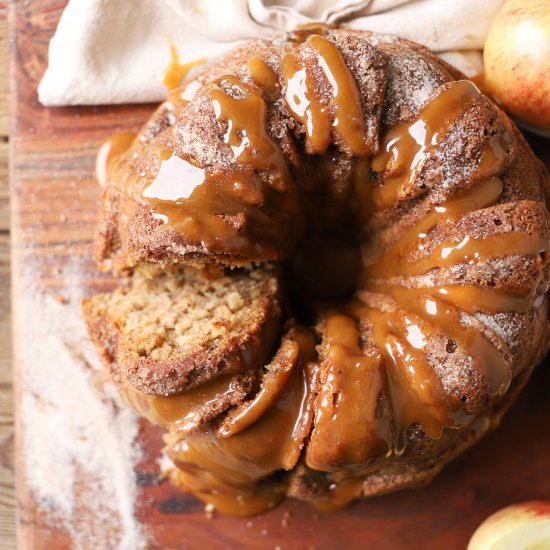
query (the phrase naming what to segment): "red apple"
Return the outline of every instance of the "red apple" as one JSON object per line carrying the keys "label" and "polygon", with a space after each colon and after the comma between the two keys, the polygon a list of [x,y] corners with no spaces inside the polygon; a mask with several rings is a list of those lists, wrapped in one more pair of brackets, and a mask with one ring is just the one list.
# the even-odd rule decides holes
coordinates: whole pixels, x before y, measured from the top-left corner
{"label": "red apple", "polygon": [[500,101],[503,107],[516,117],[528,124],[544,130],[550,130],[550,0],[508,0],[495,19],[487,37],[484,49],[485,82],[488,91]]}
{"label": "red apple", "polygon": [[550,548],[550,500],[524,502],[507,507],[488,517],[476,530],[469,543],[468,550],[523,550],[546,549]]}

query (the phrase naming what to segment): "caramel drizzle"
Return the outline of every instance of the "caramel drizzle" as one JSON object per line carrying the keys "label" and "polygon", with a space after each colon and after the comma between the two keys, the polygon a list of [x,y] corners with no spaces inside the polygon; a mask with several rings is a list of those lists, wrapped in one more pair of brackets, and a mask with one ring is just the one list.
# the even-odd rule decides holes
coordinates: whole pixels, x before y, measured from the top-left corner
{"label": "caramel drizzle", "polygon": [[294,467],[299,457],[304,439],[309,431],[313,414],[311,406],[311,389],[315,383],[315,366],[305,361],[314,356],[312,337],[306,330],[297,328],[296,340],[300,349],[300,359],[294,365],[286,382],[272,384],[271,390],[276,394],[275,400],[270,398],[271,404],[258,419],[248,418],[252,423],[229,437],[218,437],[215,431],[189,433],[184,439],[176,441],[169,449],[169,455],[178,469],[177,482],[204,501],[214,503],[222,512],[234,515],[248,515],[262,511],[274,505],[285,493],[276,488],[267,488],[258,483],[279,469],[289,470]]}
{"label": "caramel drizzle", "polygon": [[285,91],[284,98],[287,106],[292,116],[303,125],[306,135],[306,152],[310,154],[324,154],[331,142],[331,125],[328,107],[323,103],[321,97],[315,92],[315,83],[313,77],[309,74],[301,60],[294,53],[288,53],[281,60],[281,70],[285,84]]}
{"label": "caramel drizzle", "polygon": [[477,263],[496,258],[517,255],[536,255],[549,249],[548,239],[519,232],[499,233],[476,239],[466,236],[459,242],[448,241],[440,243],[428,255],[414,261],[407,260],[409,255],[422,254],[430,232],[436,226],[461,215],[493,205],[497,202],[502,192],[502,180],[494,177],[482,182],[472,189],[452,199],[430,212],[410,230],[406,232],[390,250],[377,259],[375,263],[364,267],[364,277],[369,279],[396,276],[411,276],[424,274],[435,268],[444,268],[464,263]]}
{"label": "caramel drizzle", "polygon": [[287,106],[293,117],[304,126],[306,133],[306,151],[312,154],[323,154],[331,143],[332,127],[355,156],[363,156],[369,152],[365,130],[360,95],[354,78],[338,48],[326,38],[315,34],[307,37],[307,42],[317,54],[318,63],[330,85],[332,92],[330,101],[334,109],[334,122],[331,123],[330,109],[321,96],[315,80],[304,63],[293,53],[286,54],[282,59],[281,68],[286,87],[285,98]]}
{"label": "caramel drizzle", "polygon": [[379,355],[365,355],[359,346],[359,333],[354,319],[347,315],[337,312],[326,316],[324,323],[324,337],[322,345],[322,352],[325,356],[323,363],[324,376],[321,380],[321,387],[315,401],[315,419],[306,456],[306,464],[313,469],[325,471],[362,466],[370,461],[372,457],[385,454],[391,446],[391,435],[388,417],[377,415],[378,396],[383,390],[383,366]]}
{"label": "caramel drizzle", "polygon": [[266,91],[270,99],[274,101],[280,97],[281,93],[281,87],[279,83],[277,75],[273,69],[261,58],[253,58],[248,61],[248,70],[255,84],[261,89]]}
{"label": "caramel drizzle", "polygon": [[[371,195],[374,205],[378,208],[389,207],[410,187],[418,176],[426,160],[444,140],[450,127],[462,116],[466,109],[481,93],[470,81],[457,81],[450,85],[434,99],[428,103],[414,122],[401,124],[389,129],[384,137],[381,152],[372,159],[372,169],[377,172],[384,173],[382,184],[374,188]],[[486,178],[490,172],[494,176],[504,159],[512,137],[505,131],[503,135],[491,137],[478,169],[478,178]]]}
{"label": "caramel drizzle", "polygon": [[227,375],[177,395],[166,396],[148,395],[136,389],[133,385],[126,381],[122,382],[120,387],[122,395],[130,408],[153,423],[174,430],[188,431],[198,426],[201,421],[199,414],[200,410],[209,408],[236,391],[234,383],[235,375]]}
{"label": "caramel drizzle", "polygon": [[335,111],[333,127],[355,156],[363,156],[370,152],[366,138],[361,101],[356,82],[341,53],[337,47],[327,39],[317,35],[312,35],[307,42],[317,51],[319,63],[332,88],[332,101]]}
{"label": "caramel drizzle", "polygon": [[168,89],[169,90],[173,90],[181,85],[182,81],[191,69],[197,66],[204,64],[207,60],[206,58],[202,58],[186,63],[179,63],[177,48],[171,43],[170,48],[171,61],[166,70],[163,82]]}
{"label": "caramel drizzle", "polygon": [[[277,190],[282,191],[287,190],[289,177],[286,160],[280,148],[270,136],[267,127],[267,116],[268,110],[264,99],[251,88],[235,77],[229,75],[222,78],[219,85],[212,88],[209,92],[217,119],[224,134],[222,140],[231,147],[237,161],[246,164],[250,164],[254,170],[273,170],[274,176],[269,183]],[[234,86],[242,93],[251,94],[241,99],[235,99],[223,91],[220,86]]]}
{"label": "caramel drizzle", "polygon": [[114,135],[101,146],[96,157],[95,173],[98,181],[103,188],[109,180],[109,172],[114,162],[129,149],[136,136],[134,132],[121,132]]}
{"label": "caramel drizzle", "polygon": [[534,308],[538,308],[542,303],[546,289],[537,288],[526,292],[503,290],[487,287],[477,287],[461,285],[453,285],[415,288],[407,288],[402,286],[380,283],[369,283],[367,291],[358,291],[357,296],[368,301],[368,294],[377,293],[390,295],[399,303],[408,303],[423,296],[438,298],[455,305],[467,313],[485,312],[489,313],[510,312],[524,312]]}

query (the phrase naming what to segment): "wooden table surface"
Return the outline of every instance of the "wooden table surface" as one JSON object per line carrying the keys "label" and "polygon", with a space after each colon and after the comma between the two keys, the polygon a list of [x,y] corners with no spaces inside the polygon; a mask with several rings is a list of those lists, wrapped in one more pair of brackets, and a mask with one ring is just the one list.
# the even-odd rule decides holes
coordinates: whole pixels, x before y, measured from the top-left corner
{"label": "wooden table surface", "polygon": [[7,2],[0,0],[0,549],[15,549],[15,513],[16,503],[14,485],[14,453],[13,406],[11,374],[10,294],[9,226],[8,191],[8,120],[7,33]]}
{"label": "wooden table surface", "polygon": [[[15,548],[15,513],[16,501],[14,487],[14,453],[13,404],[11,384],[10,305],[9,232],[7,159],[8,145],[7,98],[8,93],[7,62],[6,1],[0,0],[0,340],[0,550]],[[505,434],[502,430],[488,437],[484,445],[478,446],[470,456],[470,462],[481,463],[476,481],[457,501],[453,494],[452,475],[439,478],[438,483],[440,492],[453,498],[447,505],[466,510],[472,507],[475,501],[484,498],[495,509],[518,496],[522,498],[532,497],[531,493],[519,494],[517,489],[527,485],[529,472],[519,472],[519,477],[508,487],[510,494],[502,495],[502,503],[499,499],[492,501],[484,497],[483,491],[487,492],[483,477],[506,475],[505,467],[501,463],[494,465],[494,474],[489,469],[489,458],[493,458],[490,447],[502,449],[508,444],[503,439]],[[536,446],[532,438],[521,438],[525,423],[522,413],[531,419],[537,410],[530,411],[529,407],[547,407],[542,391],[530,391],[535,398],[532,402],[524,398],[507,421],[507,429],[517,443],[535,456],[543,456],[547,447]],[[435,484],[421,492],[409,492],[402,498],[409,499],[411,510],[418,500],[420,508],[423,495],[425,501],[433,501],[431,494],[438,490]],[[549,379],[548,374],[539,369],[535,383],[530,389],[547,386]],[[469,464],[463,460],[452,466],[456,479],[461,477]],[[350,521],[358,522],[361,517],[365,522],[368,516],[359,516],[360,508],[356,507],[351,511]],[[173,528],[180,527],[180,515],[172,514]],[[389,497],[379,501],[378,506],[384,506],[384,501],[391,509],[393,500]],[[520,455],[522,450],[511,449],[511,454]],[[151,494],[162,489],[146,488]],[[478,518],[470,518],[473,526]],[[174,499],[180,498],[174,491]],[[483,463],[483,456],[488,460]]]}

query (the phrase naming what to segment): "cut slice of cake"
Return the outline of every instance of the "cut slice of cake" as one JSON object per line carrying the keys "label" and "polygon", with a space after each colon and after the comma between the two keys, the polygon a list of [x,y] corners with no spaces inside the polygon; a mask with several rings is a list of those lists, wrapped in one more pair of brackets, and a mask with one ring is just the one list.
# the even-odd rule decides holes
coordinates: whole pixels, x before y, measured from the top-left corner
{"label": "cut slice of cake", "polygon": [[126,381],[145,394],[170,395],[184,391],[220,376],[241,373],[265,364],[280,334],[282,319],[278,276],[269,268],[242,270],[220,275],[189,268],[151,278],[135,273],[127,286],[83,300],[83,311],[91,336],[104,362],[109,366],[114,382]]}

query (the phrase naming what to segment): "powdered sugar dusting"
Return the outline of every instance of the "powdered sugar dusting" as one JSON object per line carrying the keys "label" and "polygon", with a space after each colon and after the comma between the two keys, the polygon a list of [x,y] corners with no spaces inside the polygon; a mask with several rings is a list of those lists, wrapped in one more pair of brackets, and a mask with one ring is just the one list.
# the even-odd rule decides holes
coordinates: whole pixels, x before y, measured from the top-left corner
{"label": "powdered sugar dusting", "polygon": [[496,334],[506,343],[508,347],[512,349],[518,346],[520,343],[519,334],[520,336],[523,326],[513,321],[515,320],[505,313],[498,313],[491,315],[479,312],[476,312],[475,317],[487,327]]}
{"label": "powdered sugar dusting", "polygon": [[[80,311],[81,292],[80,269],[77,262],[63,274],[62,299],[54,294],[44,294],[34,285],[16,289],[17,296],[16,326],[19,330],[16,347],[20,367],[19,384],[21,395],[20,417],[21,427],[21,452],[24,468],[24,478],[41,515],[46,516],[49,522],[67,531],[75,548],[113,548],[133,550],[145,547],[141,529],[134,515],[136,488],[133,467],[140,458],[140,451],[136,443],[138,428],[136,416],[120,403],[116,392],[106,376],[88,339]],[[33,281],[40,278],[27,272],[19,281]]]}

